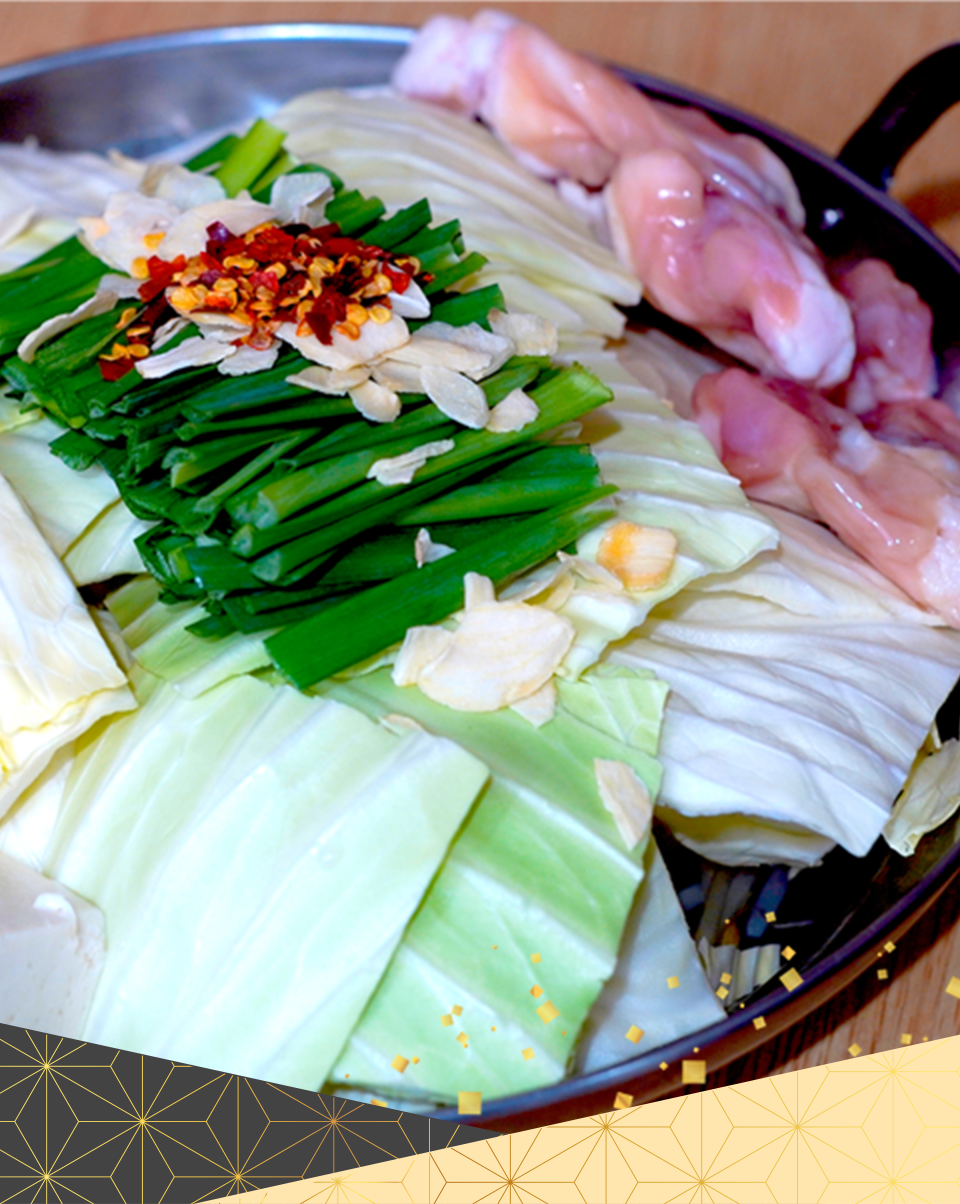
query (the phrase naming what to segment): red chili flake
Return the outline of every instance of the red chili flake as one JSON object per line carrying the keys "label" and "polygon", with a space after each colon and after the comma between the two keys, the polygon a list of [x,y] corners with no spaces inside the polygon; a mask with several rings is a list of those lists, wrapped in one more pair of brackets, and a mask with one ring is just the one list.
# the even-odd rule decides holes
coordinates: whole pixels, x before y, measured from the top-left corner
{"label": "red chili flake", "polygon": [[392,265],[384,263],[382,267],[383,272],[391,282],[395,292],[402,294],[408,289],[412,276],[412,272],[408,273],[402,268],[394,268]]}
{"label": "red chili flake", "polygon": [[[323,344],[332,344],[334,328],[345,320],[350,304],[378,304],[390,308],[390,292],[404,293],[420,268],[416,261],[392,263],[389,252],[343,234],[336,223],[314,228],[292,223],[282,227],[268,222],[240,236],[234,235],[220,222],[208,226],[206,250],[184,263],[182,256],[171,265],[154,257],[147,266],[150,276],[140,295],[156,297],[155,303],[164,306],[163,288],[172,284],[201,285],[210,290],[198,308],[207,312],[228,310],[250,328],[243,342],[253,347],[271,347],[279,324],[295,321],[301,331],[311,331]],[[378,278],[386,288],[385,275],[391,281],[387,296],[370,297],[370,284]],[[324,260],[324,273],[312,270],[318,257]],[[220,279],[232,282],[229,290],[217,291]]]}
{"label": "red chili flake", "polygon": [[254,271],[249,278],[251,286],[255,289],[260,287],[264,287],[275,293],[279,290],[279,281],[275,272],[271,271]]}
{"label": "red chili flake", "polygon": [[294,250],[295,240],[293,236],[278,228],[272,228],[261,231],[246,247],[246,254],[260,263],[270,263],[288,259]]}
{"label": "red chili flake", "polygon": [[361,258],[380,257],[384,254],[380,249],[368,246],[357,240],[347,237],[333,237],[323,240],[324,253],[331,257],[337,257],[345,255],[353,255]]}
{"label": "red chili flake", "polygon": [[112,383],[120,379],[133,369],[134,359],[125,357],[120,359],[108,360],[100,359],[98,363],[102,378],[105,382]]}
{"label": "red chili flake", "polygon": [[152,301],[162,293],[170,284],[174,275],[183,270],[186,265],[186,261],[184,255],[178,255],[174,261],[165,261],[155,256],[151,256],[147,261],[149,279],[139,286],[138,293],[143,301]]}
{"label": "red chili flake", "polygon": [[328,345],[332,344],[332,326],[345,319],[347,311],[347,301],[341,294],[326,290],[313,304],[305,319],[308,326],[322,344]]}
{"label": "red chili flake", "polygon": [[148,325],[153,328],[160,324],[162,318],[164,320],[175,315],[169,306],[165,297],[158,297],[145,308],[139,318],[139,324]]}
{"label": "red chili flake", "polygon": [[210,292],[207,296],[204,302],[203,308],[207,310],[224,311],[229,311],[235,309],[235,298],[229,294],[225,293]]}

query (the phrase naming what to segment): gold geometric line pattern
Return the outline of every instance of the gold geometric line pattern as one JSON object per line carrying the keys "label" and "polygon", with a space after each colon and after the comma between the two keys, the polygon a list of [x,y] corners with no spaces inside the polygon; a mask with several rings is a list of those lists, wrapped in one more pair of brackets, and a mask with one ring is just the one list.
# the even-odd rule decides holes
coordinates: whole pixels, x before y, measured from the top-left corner
{"label": "gold geometric line pattern", "polygon": [[422,1204],[951,1204],[960,1204],[960,1036],[639,1106],[364,1167],[351,1172],[284,1184],[254,1195],[225,1195],[219,1204]]}
{"label": "gold geometric line pattern", "polygon": [[[477,1130],[313,1092],[298,1091],[223,1073],[0,1025],[0,1204],[29,1201],[33,1204],[178,1204],[258,1193],[278,1182],[330,1174],[332,1184],[371,1163],[392,1159],[398,1183],[415,1154],[483,1138]],[[405,1204],[418,1204],[415,1195],[405,1194]]]}

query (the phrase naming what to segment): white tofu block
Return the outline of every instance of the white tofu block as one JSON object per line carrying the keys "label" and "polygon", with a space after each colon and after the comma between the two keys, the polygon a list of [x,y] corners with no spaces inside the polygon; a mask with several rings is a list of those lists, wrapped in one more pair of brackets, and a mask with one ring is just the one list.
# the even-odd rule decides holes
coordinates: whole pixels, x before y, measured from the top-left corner
{"label": "white tofu block", "polygon": [[105,943],[103,914],[98,909],[58,883],[4,854],[0,854],[0,1022],[68,1037],[78,1037],[103,964]]}

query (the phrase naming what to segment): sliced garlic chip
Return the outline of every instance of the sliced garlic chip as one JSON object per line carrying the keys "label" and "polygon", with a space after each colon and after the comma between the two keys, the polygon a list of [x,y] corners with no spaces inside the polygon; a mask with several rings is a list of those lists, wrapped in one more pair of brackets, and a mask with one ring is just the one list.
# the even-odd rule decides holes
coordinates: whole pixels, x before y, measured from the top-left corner
{"label": "sliced garlic chip", "polygon": [[286,383],[307,388],[326,395],[339,395],[363,384],[369,379],[370,371],[363,365],[344,370],[329,369],[318,365],[303,370],[286,378]]}
{"label": "sliced garlic chip", "polygon": [[677,551],[677,539],[671,530],[643,526],[627,521],[620,521],[611,526],[603,535],[597,550],[597,563],[612,573],[630,590],[657,588],[667,580],[674,563]]}
{"label": "sliced garlic chip", "polygon": [[119,294],[106,290],[99,290],[95,295],[68,313],[54,316],[29,333],[20,343],[17,350],[20,359],[27,363],[32,362],[36,352],[44,343],[85,320],[108,312],[115,306]]}
{"label": "sliced garlic chip", "polygon": [[575,573],[583,579],[593,584],[601,586],[616,592],[623,592],[624,584],[616,574],[596,563],[584,557],[573,555],[561,551],[557,553],[558,561],[568,566]]}
{"label": "sliced garlic chip", "polygon": [[552,678],[537,691],[526,698],[512,704],[511,709],[529,722],[536,728],[542,727],[554,717],[557,700],[556,686]]}
{"label": "sliced garlic chip", "polygon": [[483,389],[476,383],[463,374],[438,365],[428,365],[421,368],[421,378],[424,390],[432,402],[447,416],[471,429],[483,429],[490,417],[490,412]]}
{"label": "sliced garlic chip", "polygon": [[573,642],[575,631],[571,621],[544,608],[514,602],[476,601],[469,595],[487,591],[484,578],[472,575],[475,581],[464,580],[468,606],[456,632],[433,629],[445,633],[428,646],[420,628],[408,633],[394,669],[394,682],[416,684],[430,699],[463,712],[488,712],[510,706],[539,692],[551,679]]}
{"label": "sliced garlic chip", "polygon": [[493,603],[496,597],[492,581],[488,578],[473,572],[467,572],[464,578],[465,610],[468,611],[484,603]]}
{"label": "sliced garlic chip", "polygon": [[286,174],[279,177],[271,186],[270,205],[281,224],[305,222],[310,225],[320,225],[325,204],[333,195],[333,190],[329,177],[323,171],[312,171],[295,174]]}
{"label": "sliced garlic chip", "polygon": [[422,368],[429,366],[443,367],[455,372],[459,372],[473,379],[488,375],[491,357],[485,352],[465,347],[453,342],[424,335],[423,328],[413,335],[408,342],[389,353],[389,360]]}
{"label": "sliced garlic chip", "polygon": [[187,339],[172,349],[159,355],[151,355],[136,362],[135,369],[144,379],[151,380],[161,378],[188,367],[205,366],[216,364],[237,352],[237,348],[228,342],[200,337]]}
{"label": "sliced garlic chip", "polygon": [[251,329],[250,324],[231,314],[210,312],[181,311],[175,291],[171,296],[171,306],[175,312],[186,318],[189,322],[199,327],[205,338],[231,343],[248,335]]}
{"label": "sliced garlic chip", "polygon": [[424,465],[428,459],[448,452],[455,447],[453,440],[448,439],[426,443],[406,453],[393,457],[377,459],[366,474],[368,479],[376,479],[381,485],[390,486],[410,483],[418,469]]}
{"label": "sliced garlic chip", "polygon": [[453,640],[453,633],[442,627],[422,626],[408,629],[392,670],[392,679],[396,686],[407,686],[416,684],[422,671],[430,664],[446,652]]}
{"label": "sliced garlic chip", "polygon": [[151,346],[154,353],[161,348],[189,325],[189,320],[178,316],[167,320],[155,331]]}
{"label": "sliced garlic chip", "polygon": [[507,313],[493,309],[488,317],[492,329],[495,334],[509,338],[515,345],[517,355],[556,355],[558,348],[558,331],[554,323],[537,315],[525,313]]}
{"label": "sliced garlic chip", "polygon": [[623,762],[611,760],[594,759],[594,770],[600,796],[605,808],[611,813],[628,849],[633,849],[647,834],[652,820],[653,808],[649,792],[632,767]]}
{"label": "sliced garlic chip", "polygon": [[275,343],[272,347],[265,349],[259,349],[246,345],[242,345],[230,356],[221,361],[218,365],[218,371],[222,374],[230,376],[236,376],[254,373],[268,369],[274,365],[279,353],[279,346]]}
{"label": "sliced garlic chip", "polygon": [[380,358],[396,354],[410,339],[409,329],[402,318],[394,314],[385,324],[366,321],[360,328],[357,338],[350,338],[336,329],[332,332],[330,344],[321,343],[313,333],[299,334],[297,326],[294,322],[281,322],[274,333],[276,337],[292,345],[311,361],[330,368],[344,370],[360,365],[369,365]]}
{"label": "sliced garlic chip", "polygon": [[393,291],[389,294],[390,305],[394,313],[405,319],[423,319],[428,317],[431,311],[431,306],[429,300],[420,287],[414,280],[410,279],[404,292]]}
{"label": "sliced garlic chip", "polygon": [[414,553],[417,567],[422,567],[426,564],[433,563],[455,552],[454,548],[441,543],[435,543],[431,538],[429,532],[426,528],[421,528],[416,535],[414,543]]}
{"label": "sliced garlic chip", "polygon": [[412,364],[405,364],[388,358],[379,362],[372,367],[371,373],[375,381],[398,393],[408,392],[413,393],[419,393],[423,392],[420,367]]}
{"label": "sliced garlic chip", "polygon": [[421,732],[425,730],[420,723],[408,716],[397,713],[387,713],[380,720],[380,725],[393,734],[403,736],[410,732]]}
{"label": "sliced garlic chip", "polygon": [[363,416],[371,421],[383,423],[394,421],[400,413],[401,405],[398,395],[391,390],[369,379],[348,391],[355,407]]}
{"label": "sliced garlic chip", "polygon": [[512,339],[503,335],[488,331],[475,322],[460,327],[441,322],[433,322],[422,327],[419,333],[421,337],[436,340],[440,340],[467,350],[484,355],[486,359],[486,367],[476,375],[464,369],[465,373],[479,379],[496,371],[515,353],[515,346]]}
{"label": "sliced garlic chip", "polygon": [[494,433],[506,433],[520,431],[539,417],[539,409],[533,399],[521,389],[515,388],[492,409],[485,429]]}

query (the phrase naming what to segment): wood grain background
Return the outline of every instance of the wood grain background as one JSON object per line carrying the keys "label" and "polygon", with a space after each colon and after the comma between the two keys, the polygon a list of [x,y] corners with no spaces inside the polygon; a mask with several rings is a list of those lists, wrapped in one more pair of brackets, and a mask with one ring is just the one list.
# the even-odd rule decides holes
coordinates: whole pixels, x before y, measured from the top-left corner
{"label": "wood grain background", "polygon": [[[930,50],[960,38],[960,4],[920,3],[569,3],[503,3],[499,6],[538,23],[568,46],[691,85],[764,117],[834,154],[890,85],[906,69]],[[709,1086],[843,1059],[854,1041],[867,1053],[899,1046],[903,1033],[934,1039],[960,1032],[960,1002],[943,992],[950,975],[960,974],[960,884],[929,913],[885,963],[891,976],[881,983],[872,969],[831,1003],[750,1057],[709,1078]],[[349,21],[416,24],[442,8],[437,4],[393,2],[366,3],[248,2],[189,3],[0,3],[0,65],[103,41],[180,29],[277,21]],[[900,167],[893,192],[960,251],[960,110],[945,115]],[[483,5],[449,4],[443,7],[465,14]]]}

